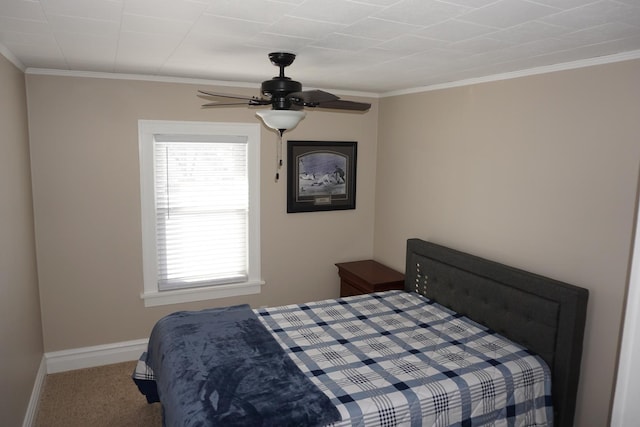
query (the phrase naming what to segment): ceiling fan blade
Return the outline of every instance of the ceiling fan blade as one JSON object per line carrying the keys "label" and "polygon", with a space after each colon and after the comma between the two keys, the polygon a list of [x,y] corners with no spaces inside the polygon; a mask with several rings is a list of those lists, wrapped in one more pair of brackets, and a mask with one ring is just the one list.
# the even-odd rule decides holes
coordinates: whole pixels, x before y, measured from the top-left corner
{"label": "ceiling fan blade", "polygon": [[253,97],[237,95],[228,94],[212,92],[202,90],[198,90],[198,92],[204,95],[214,97],[221,97],[237,99],[242,99],[249,100],[253,98]]}
{"label": "ceiling fan blade", "polygon": [[234,102],[226,103],[228,102],[221,103],[215,102],[204,104],[203,103],[202,107],[216,107],[231,106],[244,105],[242,106],[257,105],[255,104],[251,104],[251,100],[247,100],[249,101],[241,102]]}
{"label": "ceiling fan blade", "polygon": [[323,108],[344,110],[359,111],[365,111],[370,110],[371,104],[345,100],[338,99],[333,101],[321,102],[316,105],[309,105],[313,107]]}
{"label": "ceiling fan blade", "polygon": [[[238,99],[248,101],[244,104],[255,106],[256,105],[267,105],[271,104],[271,100],[263,99],[261,98],[236,95],[220,93],[198,90],[200,94],[210,97],[218,97],[234,99]],[[226,105],[241,105],[239,104],[224,104],[212,103],[205,106]]]}
{"label": "ceiling fan blade", "polygon": [[288,99],[292,102],[299,105],[310,106],[312,107],[319,103],[332,101],[339,100],[339,97],[330,93],[320,90],[310,90],[308,91],[302,91],[289,93],[286,97]]}

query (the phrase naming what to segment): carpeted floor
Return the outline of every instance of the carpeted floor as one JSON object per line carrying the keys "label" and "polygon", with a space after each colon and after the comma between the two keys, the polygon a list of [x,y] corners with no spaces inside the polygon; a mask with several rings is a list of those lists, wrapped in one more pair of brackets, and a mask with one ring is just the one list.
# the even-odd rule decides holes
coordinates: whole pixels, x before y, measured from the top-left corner
{"label": "carpeted floor", "polygon": [[131,377],[136,361],[47,375],[41,396],[35,427],[161,427],[161,408],[159,403],[148,404],[145,398],[138,390]]}

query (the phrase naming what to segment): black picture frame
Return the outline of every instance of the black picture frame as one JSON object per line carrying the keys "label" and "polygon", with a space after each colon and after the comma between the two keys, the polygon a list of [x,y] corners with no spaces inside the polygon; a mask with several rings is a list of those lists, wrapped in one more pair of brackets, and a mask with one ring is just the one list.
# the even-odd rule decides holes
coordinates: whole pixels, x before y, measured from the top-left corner
{"label": "black picture frame", "polygon": [[356,209],[356,175],[357,141],[295,141],[287,141],[287,213]]}

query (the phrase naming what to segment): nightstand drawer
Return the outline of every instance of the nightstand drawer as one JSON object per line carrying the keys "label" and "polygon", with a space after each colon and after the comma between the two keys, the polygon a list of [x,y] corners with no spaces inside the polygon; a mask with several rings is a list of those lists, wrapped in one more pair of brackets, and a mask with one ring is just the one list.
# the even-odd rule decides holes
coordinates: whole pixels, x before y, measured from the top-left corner
{"label": "nightstand drawer", "polygon": [[344,280],[341,280],[340,285],[340,296],[342,297],[355,295],[359,295],[365,293],[360,289],[352,285],[348,282]]}
{"label": "nightstand drawer", "polygon": [[395,289],[404,289],[404,275],[384,265],[372,260],[363,260],[354,262],[340,263],[336,264],[341,280],[341,286],[340,297],[384,291]]}

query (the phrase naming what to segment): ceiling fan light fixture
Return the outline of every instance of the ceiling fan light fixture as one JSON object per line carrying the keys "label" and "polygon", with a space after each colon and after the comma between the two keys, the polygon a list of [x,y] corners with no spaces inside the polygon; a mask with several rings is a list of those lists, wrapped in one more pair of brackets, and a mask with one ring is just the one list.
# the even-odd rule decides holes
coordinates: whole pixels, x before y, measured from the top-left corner
{"label": "ceiling fan light fixture", "polygon": [[262,120],[267,127],[277,130],[281,132],[295,128],[301,120],[305,117],[306,113],[304,111],[294,110],[262,110],[255,112]]}

